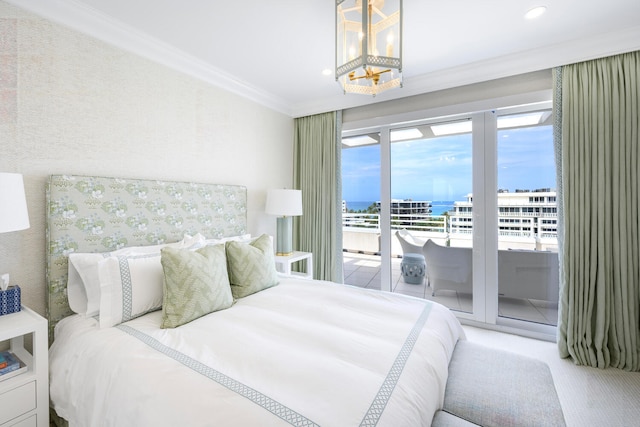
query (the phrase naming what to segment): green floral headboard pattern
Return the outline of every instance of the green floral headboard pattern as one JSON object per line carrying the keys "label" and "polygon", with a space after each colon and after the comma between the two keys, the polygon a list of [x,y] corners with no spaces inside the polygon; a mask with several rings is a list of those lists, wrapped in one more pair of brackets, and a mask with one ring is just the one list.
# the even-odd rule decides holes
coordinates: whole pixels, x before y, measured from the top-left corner
{"label": "green floral headboard pattern", "polygon": [[245,234],[247,226],[247,189],[242,186],[148,180],[66,175],[51,175],[47,190],[47,279],[49,294],[47,311],[51,339],[54,326],[58,321],[72,313],[68,304],[66,288],[67,283],[68,255],[73,252],[106,252],[128,246],[153,245],[181,240],[185,234],[201,233],[208,238],[214,238]]}

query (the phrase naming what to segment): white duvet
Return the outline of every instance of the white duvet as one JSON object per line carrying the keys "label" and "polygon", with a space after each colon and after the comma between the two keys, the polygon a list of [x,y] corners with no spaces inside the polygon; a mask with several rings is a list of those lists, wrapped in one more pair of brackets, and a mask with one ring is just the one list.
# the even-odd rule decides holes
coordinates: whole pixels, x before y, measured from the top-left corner
{"label": "white duvet", "polygon": [[160,329],[161,311],[151,313],[116,327],[100,329],[97,320],[77,315],[66,318],[58,324],[50,354],[50,394],[53,408],[73,426],[269,426],[292,425],[348,426],[369,425],[394,426],[429,426],[435,412],[442,405],[449,361],[457,340],[463,336],[460,324],[448,309],[438,304],[405,296],[356,288],[327,282],[282,278],[279,285],[240,300],[229,309],[210,314],[175,329]]}

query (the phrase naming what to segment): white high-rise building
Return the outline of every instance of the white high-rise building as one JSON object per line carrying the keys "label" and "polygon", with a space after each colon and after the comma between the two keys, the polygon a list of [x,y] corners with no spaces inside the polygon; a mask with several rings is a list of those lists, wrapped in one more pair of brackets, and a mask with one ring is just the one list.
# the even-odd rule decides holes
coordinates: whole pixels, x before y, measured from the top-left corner
{"label": "white high-rise building", "polygon": [[[518,190],[514,192],[499,189],[497,198],[498,212],[498,241],[499,249],[518,249],[557,250],[557,201],[556,192],[548,188],[532,190]],[[465,201],[458,201],[454,203],[454,210],[450,213],[449,232],[452,239],[461,234],[471,234],[473,226],[473,196],[468,194]]]}

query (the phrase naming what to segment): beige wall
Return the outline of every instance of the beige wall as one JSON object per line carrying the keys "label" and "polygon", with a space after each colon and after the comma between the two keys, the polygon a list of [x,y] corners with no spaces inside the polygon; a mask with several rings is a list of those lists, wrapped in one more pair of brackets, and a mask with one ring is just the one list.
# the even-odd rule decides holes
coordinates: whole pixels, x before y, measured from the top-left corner
{"label": "beige wall", "polygon": [[293,119],[240,97],[19,9],[0,0],[0,171],[24,174],[31,228],[25,231],[0,234],[0,273],[9,272],[13,282],[21,285],[23,303],[41,314],[45,314],[45,184],[49,174],[78,174],[238,184],[248,186],[248,207],[249,231],[254,234],[265,232],[275,233],[275,219],[263,214],[266,189],[290,186],[292,181]]}

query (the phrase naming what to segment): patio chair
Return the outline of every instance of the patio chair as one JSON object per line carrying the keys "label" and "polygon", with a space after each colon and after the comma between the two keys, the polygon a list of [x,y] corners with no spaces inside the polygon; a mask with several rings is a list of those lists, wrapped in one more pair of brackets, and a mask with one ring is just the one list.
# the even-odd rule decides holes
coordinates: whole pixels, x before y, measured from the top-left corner
{"label": "patio chair", "polygon": [[395,233],[401,245],[404,254],[416,254],[423,255],[423,248],[425,241],[418,240],[405,229],[401,229]]}
{"label": "patio chair", "polygon": [[405,283],[416,284],[421,284],[424,282],[426,265],[423,250],[423,242],[417,239],[406,230],[404,229],[396,231],[396,235],[402,247],[403,253],[401,265],[401,270]]}
{"label": "patio chair", "polygon": [[464,293],[472,293],[472,249],[468,248],[441,246],[429,239],[424,246],[424,255],[427,267],[427,284],[432,288],[432,296],[435,296],[436,290],[444,289],[457,291]]}

